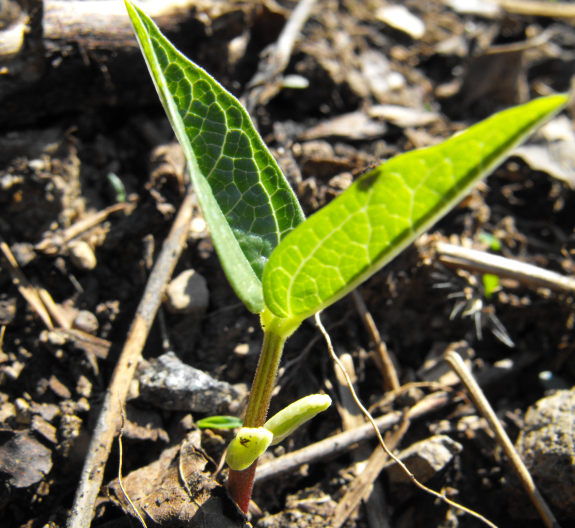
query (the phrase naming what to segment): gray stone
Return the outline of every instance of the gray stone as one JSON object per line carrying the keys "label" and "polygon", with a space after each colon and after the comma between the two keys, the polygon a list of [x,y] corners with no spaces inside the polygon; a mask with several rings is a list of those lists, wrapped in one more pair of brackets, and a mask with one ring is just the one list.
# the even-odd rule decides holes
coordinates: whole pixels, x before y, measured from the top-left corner
{"label": "gray stone", "polygon": [[207,308],[209,301],[209,292],[205,278],[193,269],[188,269],[171,281],[167,289],[166,296],[166,307],[171,313],[180,314],[185,314],[202,312]]}
{"label": "gray stone", "polygon": [[150,367],[145,370],[139,379],[139,386],[140,396],[145,400],[160,408],[168,410],[177,410],[215,414],[226,412],[230,405],[239,395],[236,389],[228,383],[216,380],[204,372],[183,363],[172,351],[150,362]]}
{"label": "gray stone", "polygon": [[[454,457],[462,451],[463,447],[449,437],[444,435],[437,435],[416,443],[401,452],[398,457],[407,467],[413,474],[419,482],[425,483],[451,463]],[[387,467],[387,471],[389,478],[391,484],[410,484],[411,480],[397,464],[394,462]]]}
{"label": "gray stone", "polygon": [[540,400],[528,410],[525,416],[525,425],[517,440],[516,447],[538,488],[550,502],[550,506],[559,518],[571,519],[575,518],[575,502],[574,498],[575,482],[575,441],[573,434],[575,427],[575,389],[557,391],[552,395]]}

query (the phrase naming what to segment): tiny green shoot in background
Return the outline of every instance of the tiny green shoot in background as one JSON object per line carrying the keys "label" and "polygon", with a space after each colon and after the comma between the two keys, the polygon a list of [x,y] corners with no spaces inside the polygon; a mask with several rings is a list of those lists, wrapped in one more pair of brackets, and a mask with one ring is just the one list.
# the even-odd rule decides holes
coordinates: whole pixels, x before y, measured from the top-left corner
{"label": "tiny green shoot in background", "polygon": [[233,429],[242,427],[243,421],[237,417],[231,416],[210,416],[197,421],[196,424],[200,429]]}
{"label": "tiny green shoot in background", "polygon": [[[206,72],[177,51],[146,14],[127,0],[126,4],[135,32],[160,98],[187,159],[192,182],[225,273],[238,296],[252,312],[260,314],[264,333],[262,349],[239,439],[257,439],[258,447],[251,452],[255,459],[246,469],[229,471],[228,490],[243,511],[247,513],[257,462],[257,455],[273,441],[273,432],[264,433],[268,408],[285,341],[305,319],[335,302],[375,273],[456,205],[478,181],[490,173],[519,144],[540,125],[561,110],[568,100],[566,95],[544,97],[497,114],[436,146],[400,155],[362,175],[347,191],[307,220],[293,192],[241,104]],[[291,411],[274,425],[274,430],[290,432],[311,416],[306,403],[302,409],[301,420]],[[240,453],[238,467],[243,467],[246,461]]]}
{"label": "tiny green shoot in background", "polygon": [[494,293],[498,290],[499,286],[499,276],[492,274],[484,274],[482,278],[483,281],[484,293],[486,299],[490,299]]}

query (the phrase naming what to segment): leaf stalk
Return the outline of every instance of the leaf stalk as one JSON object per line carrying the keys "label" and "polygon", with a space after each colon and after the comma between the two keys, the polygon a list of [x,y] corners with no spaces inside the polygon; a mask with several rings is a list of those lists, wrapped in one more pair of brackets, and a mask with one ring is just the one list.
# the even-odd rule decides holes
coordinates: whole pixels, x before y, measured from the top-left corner
{"label": "leaf stalk", "polygon": [[[244,421],[244,427],[261,427],[265,423],[280,362],[286,340],[295,330],[299,326],[300,322],[282,319],[275,316],[266,310],[261,315],[262,326],[264,330],[264,337],[261,353],[252,387]],[[247,514],[253,488],[257,459],[251,466],[242,471],[230,470],[229,479],[227,485],[227,489],[242,511]]]}

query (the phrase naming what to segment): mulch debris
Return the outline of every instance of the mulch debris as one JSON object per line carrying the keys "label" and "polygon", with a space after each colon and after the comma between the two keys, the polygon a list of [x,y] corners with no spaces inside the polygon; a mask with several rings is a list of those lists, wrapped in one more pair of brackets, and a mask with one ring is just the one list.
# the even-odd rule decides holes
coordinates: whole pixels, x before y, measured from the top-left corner
{"label": "mulch debris", "polygon": [[[59,64],[72,84],[74,68],[90,66],[90,75],[105,77],[105,94],[60,99],[54,90],[35,121],[27,112],[8,112],[0,126],[0,511],[3,527],[65,527],[101,402],[154,262],[184,196],[187,179],[184,156],[148,83],[141,92],[113,66],[128,57],[137,78],[146,79],[140,54],[118,40],[117,50],[50,47],[44,72],[29,78],[17,67],[19,54],[0,57],[0,97],[19,105],[13,82],[26,83],[30,91],[49,76],[52,89]],[[566,275],[575,274],[575,129],[573,104],[543,128],[427,234],[359,289],[392,357],[403,388],[395,397],[385,396],[372,344],[351,299],[344,299],[322,314],[337,352],[350,354],[361,399],[377,415],[409,409],[430,393],[447,389],[451,403],[413,421],[396,450],[418,460],[427,485],[487,517],[499,526],[541,527],[541,521],[509,467],[488,426],[440,360],[445,350],[461,350],[562,526],[573,526],[574,445],[572,436],[575,375],[573,295],[504,279],[487,295],[481,273],[443,266],[434,256],[433,243],[440,241],[520,260]],[[532,2],[473,2],[409,0],[396,6],[380,0],[318,0],[294,46],[281,82],[253,108],[254,120],[309,215],[344,191],[367,168],[398,153],[434,144],[497,111],[542,95],[568,90],[575,70],[575,18],[563,18],[554,11],[529,12]],[[129,393],[122,442],[124,487],[134,506],[129,505],[118,481],[118,444],[108,460],[92,526],[111,528],[133,525],[135,505],[150,526],[244,527],[247,521],[225,492],[226,469],[217,468],[233,431],[199,431],[195,421],[215,413],[241,415],[262,344],[258,319],[239,302],[224,276],[199,207],[195,205],[187,244],[173,276],[187,279],[172,295],[189,296],[188,281],[195,275],[202,301],[173,300],[159,311]],[[248,81],[256,74],[261,52],[276,40],[296,4],[290,0],[199,2],[184,21],[167,18],[167,27],[195,28],[192,56],[235,95],[249,95]],[[328,526],[345,491],[362,469],[359,459],[348,452],[255,487],[250,522],[260,528]],[[308,394],[325,390],[339,403],[264,456],[261,464],[343,431],[335,372],[317,328],[309,321],[288,341],[270,413]],[[382,514],[391,527],[477,527],[482,523],[411,486],[392,466],[377,478]],[[345,520],[345,528],[375,527],[373,515],[361,505]],[[0,28],[0,36],[17,27],[25,13],[20,6]],[[23,287],[45,307],[43,316],[23,296]]]}

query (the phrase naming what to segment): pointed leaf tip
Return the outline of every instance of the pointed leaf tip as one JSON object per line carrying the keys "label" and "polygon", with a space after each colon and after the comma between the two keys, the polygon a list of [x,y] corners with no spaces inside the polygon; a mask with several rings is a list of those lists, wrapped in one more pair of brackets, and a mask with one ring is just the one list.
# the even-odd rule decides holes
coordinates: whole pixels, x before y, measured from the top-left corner
{"label": "pointed leaf tip", "polygon": [[456,205],[480,179],[487,175],[539,126],[559,112],[568,101],[568,95],[555,95],[537,99],[529,103],[499,113],[436,146],[406,153],[389,160],[360,177],[351,187],[293,231],[274,251],[264,272],[263,287],[266,305],[275,316],[289,320],[302,320],[338,300],[376,272]]}
{"label": "pointed leaf tip", "polygon": [[265,307],[261,282],[263,271],[272,252],[284,237],[304,220],[303,212],[294,194],[276,162],[254,127],[249,116],[238,100],[201,68],[185,57],[164,37],[151,19],[129,0],[124,0],[142,51],[163,105],[186,156],[194,188],[211,233],[214,244],[227,277],[238,295],[251,311],[259,314]]}

